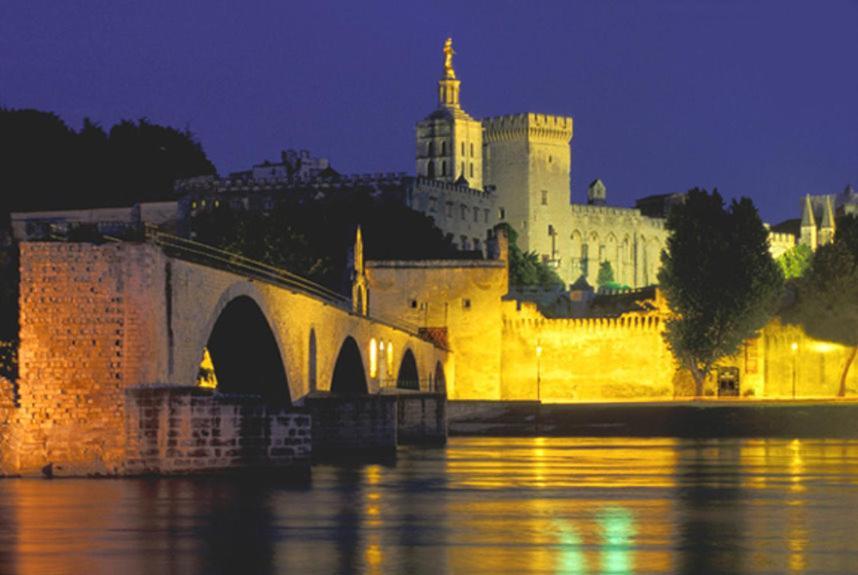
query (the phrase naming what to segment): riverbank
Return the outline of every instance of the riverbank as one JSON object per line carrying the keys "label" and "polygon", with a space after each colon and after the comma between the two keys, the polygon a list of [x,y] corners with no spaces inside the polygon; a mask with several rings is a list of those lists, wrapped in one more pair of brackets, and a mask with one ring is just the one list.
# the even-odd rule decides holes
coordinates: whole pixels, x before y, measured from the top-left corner
{"label": "riverbank", "polygon": [[858,438],[858,400],[766,401],[727,401],[719,400],[619,403],[590,403],[546,404],[530,401],[457,401],[448,402],[448,427],[450,436],[582,436],[619,437],[626,436],[649,437],[749,437]]}

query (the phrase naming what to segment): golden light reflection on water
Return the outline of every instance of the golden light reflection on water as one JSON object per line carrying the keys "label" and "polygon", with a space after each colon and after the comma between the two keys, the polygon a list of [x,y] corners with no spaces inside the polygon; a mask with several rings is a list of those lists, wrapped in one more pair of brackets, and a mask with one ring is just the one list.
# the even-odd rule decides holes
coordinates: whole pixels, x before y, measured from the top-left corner
{"label": "golden light reflection on water", "polygon": [[395,465],[315,466],[310,484],[290,488],[275,481],[246,484],[238,480],[0,481],[0,573],[203,573],[221,570],[232,561],[249,573],[285,572],[442,573],[802,573],[850,573],[858,563],[858,551],[854,550],[855,510],[858,506],[858,442],[833,440],[753,440],[543,439],[452,439],[447,449],[403,449]]}

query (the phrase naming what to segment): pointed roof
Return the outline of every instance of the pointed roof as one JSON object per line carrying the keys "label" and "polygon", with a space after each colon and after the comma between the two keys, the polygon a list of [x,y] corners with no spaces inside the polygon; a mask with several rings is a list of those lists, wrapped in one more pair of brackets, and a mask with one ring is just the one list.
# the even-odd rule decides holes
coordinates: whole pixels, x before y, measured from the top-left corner
{"label": "pointed roof", "polygon": [[830,196],[826,196],[825,201],[823,208],[822,222],[820,227],[824,229],[834,229],[835,225],[834,213]]}
{"label": "pointed roof", "polygon": [[805,199],[802,211],[801,224],[802,227],[815,227],[816,225],[815,218],[813,212],[810,196],[808,193],[805,197]]}

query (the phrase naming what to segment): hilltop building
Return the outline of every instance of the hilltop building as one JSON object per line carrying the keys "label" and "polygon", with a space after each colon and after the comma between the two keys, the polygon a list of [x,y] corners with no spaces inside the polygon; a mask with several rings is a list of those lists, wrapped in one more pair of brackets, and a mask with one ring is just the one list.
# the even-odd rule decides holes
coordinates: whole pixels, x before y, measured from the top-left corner
{"label": "hilltop building", "polygon": [[[646,215],[639,209],[608,206],[606,185],[598,179],[589,186],[586,203],[570,203],[571,149],[574,122],[571,117],[532,113],[492,117],[477,121],[460,107],[461,82],[454,71],[452,42],[448,39],[444,46],[443,74],[438,83],[438,107],[416,125],[416,171],[418,178],[481,189],[494,198],[485,200],[486,205],[494,204],[495,210],[484,223],[506,222],[518,233],[518,246],[525,251],[535,251],[568,285],[582,277],[595,286],[600,262],[610,262],[618,283],[634,287],[655,284],[660,252],[666,240],[663,218]],[[434,200],[431,190],[427,190],[429,204]]]}

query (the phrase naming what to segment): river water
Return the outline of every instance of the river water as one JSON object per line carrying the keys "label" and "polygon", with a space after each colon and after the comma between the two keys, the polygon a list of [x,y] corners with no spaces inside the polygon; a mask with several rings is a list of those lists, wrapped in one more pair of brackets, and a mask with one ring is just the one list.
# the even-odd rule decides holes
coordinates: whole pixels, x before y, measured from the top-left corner
{"label": "river water", "polygon": [[858,440],[720,440],[533,438],[453,438],[446,448],[402,448],[395,464],[315,465],[309,478],[293,485],[274,478],[244,477],[101,480],[0,480],[0,573],[156,573],[464,573],[858,573]]}

